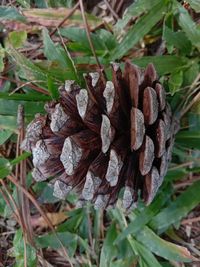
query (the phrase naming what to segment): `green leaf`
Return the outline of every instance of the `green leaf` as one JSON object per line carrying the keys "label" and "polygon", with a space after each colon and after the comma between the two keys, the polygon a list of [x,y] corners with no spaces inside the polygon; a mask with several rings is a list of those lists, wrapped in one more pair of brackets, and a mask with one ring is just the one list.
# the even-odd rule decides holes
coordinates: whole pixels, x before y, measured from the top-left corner
{"label": "green leaf", "polygon": [[40,236],[36,237],[36,239],[35,240],[38,247],[39,248],[47,248],[49,247],[54,249],[58,249],[62,247],[60,242],[58,241],[60,240],[62,242],[63,246],[67,248],[68,253],[70,257],[73,257],[77,247],[77,242],[78,238],[77,235],[73,234],[69,232],[63,232],[61,233],[57,233],[57,237],[55,234],[47,234]]}
{"label": "green leaf", "polygon": [[36,80],[41,87],[45,88],[47,83],[47,71],[45,71],[43,70],[22,54],[20,53],[12,47],[10,46],[7,50],[8,53],[11,57],[14,62],[19,68],[21,70],[19,74],[20,76],[21,77],[29,81],[34,81],[36,84]]}
{"label": "green leaf", "polygon": [[185,147],[191,148],[194,149],[200,149],[200,131],[180,131],[176,136],[176,142],[181,145]]}
{"label": "green leaf", "polygon": [[123,15],[123,18],[118,20],[115,26],[114,25],[114,30],[120,33],[120,32],[127,24],[131,19],[138,16],[143,13],[146,13],[154,7],[161,1],[159,0],[153,0],[149,1],[145,0],[136,0],[138,1],[134,1],[134,3],[129,6],[127,10]]}
{"label": "green leaf", "polygon": [[164,2],[165,1],[160,1],[157,5],[152,8],[146,15],[142,16],[140,20],[130,29],[122,41],[112,52],[111,59],[114,60],[119,59],[125,55],[126,55],[128,51],[136,45],[153,27],[159,20],[161,20],[166,10],[166,6]]}
{"label": "green leaf", "polygon": [[[160,193],[156,198],[151,205],[147,207],[138,214],[133,219],[129,224],[127,228],[120,234],[118,236],[116,240],[115,239],[115,243],[119,243],[122,239],[126,238],[129,234],[133,234],[134,235],[141,231],[143,231],[144,226],[157,214],[169,197],[170,194],[167,196],[164,195],[164,193]],[[170,186],[168,186],[166,191],[170,193],[171,191],[169,187]]]}
{"label": "green leaf", "polygon": [[176,245],[170,242],[164,240],[157,235],[150,229],[149,229],[146,225],[142,231],[141,231],[136,235],[136,239],[152,252],[159,256],[171,261],[173,260],[174,261],[189,262],[192,260],[192,256],[186,248]]}
{"label": "green leaf", "polygon": [[64,57],[63,56],[60,50],[53,42],[50,37],[46,28],[44,28],[43,31],[43,35],[44,49],[44,53],[47,58],[48,59],[52,61],[58,61],[61,65],[62,67],[66,68],[68,67]]}
{"label": "green leaf", "polygon": [[4,64],[5,50],[6,49],[2,48],[1,44],[0,47],[0,71],[1,73],[4,69]]}
{"label": "green leaf", "polygon": [[0,9],[0,20],[16,20],[24,22],[26,21],[26,18],[20,14],[16,8],[12,7],[1,6]]}
{"label": "green leaf", "polygon": [[29,152],[25,152],[23,153],[19,156],[14,159],[10,162],[12,166],[13,166],[19,163],[23,160],[24,160],[30,156],[31,156],[31,153]]}
{"label": "green leaf", "polygon": [[179,21],[178,19],[179,24],[182,28],[189,40],[192,42],[193,46],[197,47],[200,51],[200,29],[197,25],[192,19],[187,10],[184,8],[179,4],[178,3],[179,17]]}
{"label": "green leaf", "polygon": [[177,72],[171,73],[168,83],[171,94],[172,95],[173,95],[180,89],[183,82],[183,71],[179,71]]}
{"label": "green leaf", "polygon": [[177,223],[178,222],[183,218],[194,208],[200,203],[200,193],[199,195],[200,189],[200,181],[198,181],[192,184],[189,188],[180,195],[178,196],[176,200],[172,202],[164,209],[151,220],[150,224],[151,228],[156,229],[158,230],[156,231],[162,232],[164,231],[173,224]]}
{"label": "green leaf", "polygon": [[200,12],[200,4],[199,0],[187,0],[187,1],[190,5],[197,13]]}
{"label": "green leaf", "polygon": [[[43,31],[44,50],[44,53],[47,58],[52,61],[56,61],[64,68],[69,68],[73,75],[74,75],[74,79],[78,81],[77,72],[73,61],[66,47],[66,51],[62,51],[62,49],[56,46],[51,39],[46,28],[44,28]],[[66,78],[67,80],[67,75]]]}
{"label": "green leaf", "polygon": [[10,44],[15,48],[17,49],[18,48],[22,47],[25,42],[27,38],[27,32],[25,31],[12,31],[14,32],[10,32],[8,36]]}
{"label": "green leaf", "polygon": [[[114,49],[117,45],[118,43],[115,37],[110,31],[106,31],[105,29],[101,29],[97,32],[97,36],[99,36],[100,40],[100,42],[102,42],[107,50],[106,52],[110,53],[110,51]],[[105,51],[104,52],[105,54]]]}
{"label": "green leaf", "polygon": [[9,129],[7,130],[15,131],[17,128],[16,117],[12,116],[10,116],[0,115],[0,127],[4,129]]}
{"label": "green leaf", "polygon": [[166,55],[161,56],[146,56],[138,59],[134,59],[132,63],[136,64],[141,67],[146,67],[148,63],[153,63],[159,75],[170,74],[168,73],[173,73],[186,67],[187,67],[190,61],[185,57],[178,56],[174,55]]}
{"label": "green leaf", "polygon": [[100,260],[100,267],[109,267],[111,261],[117,256],[117,252],[116,248],[113,244],[114,240],[116,239],[117,235],[116,225],[113,223],[112,223],[107,232],[106,237],[104,241],[103,246],[101,251]]}
{"label": "green leaf", "polygon": [[191,61],[191,66],[185,70],[184,69],[183,78],[183,86],[188,86],[188,85],[190,86],[195,79],[199,73],[200,71],[200,67],[197,61],[195,59],[192,63]]}
{"label": "green leaf", "polygon": [[11,164],[10,163],[7,159],[3,158],[0,158],[0,179],[4,178],[5,177],[11,172],[12,168]]}
{"label": "green leaf", "polygon": [[1,129],[0,127],[0,145],[4,144],[9,138],[12,134],[13,132],[13,131],[6,129]]}
{"label": "green leaf", "polygon": [[151,252],[148,247],[147,249],[144,245],[137,241],[132,239],[129,240],[129,241],[134,250],[137,250],[137,252],[140,258],[139,259],[139,266],[144,267],[162,267],[156,258]]}
{"label": "green leaf", "polygon": [[[24,247],[24,242],[21,229],[20,229],[16,231],[13,242],[13,247],[12,254],[16,261],[16,267],[23,267],[25,266],[24,257],[25,250]],[[35,267],[36,265],[36,250],[28,244],[26,244],[26,251],[27,261],[28,267]]]}
{"label": "green leaf", "polygon": [[[76,27],[71,27],[67,28],[61,29],[60,30],[61,35],[73,41],[78,43],[78,44],[86,49],[91,54],[92,54],[91,49],[89,44],[87,35],[85,29],[80,28]],[[94,46],[95,50],[104,50],[105,48],[102,44],[102,42],[98,35],[94,33],[91,33],[91,39]]]}
{"label": "green leaf", "polygon": [[20,104],[22,104],[24,107],[25,112],[25,116],[29,116],[33,117],[36,113],[44,113],[44,103],[42,102],[36,101],[38,102],[32,101],[28,101],[10,100],[0,99],[0,114],[3,115],[8,115],[17,116],[18,106]]}
{"label": "green leaf", "polygon": [[48,89],[53,99],[58,99],[59,97],[59,92],[57,87],[49,75],[48,78],[47,82],[48,86]]}
{"label": "green leaf", "polygon": [[165,25],[163,29],[163,37],[167,44],[171,46],[171,45],[177,48],[184,54],[189,54],[191,51],[192,46],[191,43],[186,36],[184,32],[180,31],[176,32],[174,32],[169,28]]}

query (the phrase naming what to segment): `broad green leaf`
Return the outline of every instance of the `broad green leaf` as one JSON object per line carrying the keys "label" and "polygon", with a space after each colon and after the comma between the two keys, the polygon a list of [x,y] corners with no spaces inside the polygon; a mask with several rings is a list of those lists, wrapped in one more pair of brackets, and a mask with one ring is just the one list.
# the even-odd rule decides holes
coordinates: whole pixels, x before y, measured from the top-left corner
{"label": "broad green leaf", "polygon": [[27,80],[30,81],[34,81],[34,83],[36,83],[40,84],[41,87],[45,88],[47,83],[47,72],[43,70],[22,54],[20,53],[12,47],[9,47],[7,50],[12,59],[18,67],[20,70],[19,74],[22,78]]}
{"label": "broad green leaf", "polygon": [[[102,42],[109,53],[110,53],[110,51],[114,49],[118,44],[118,43],[115,37],[111,32],[104,29],[99,29],[101,30],[97,31],[97,36],[99,36],[100,40],[100,42]],[[105,54],[105,51],[104,52]]]}
{"label": "broad green leaf", "polygon": [[68,213],[69,218],[63,223],[58,226],[57,229],[59,232],[63,232],[67,231],[71,232],[75,232],[77,231],[79,227],[82,222],[83,218],[83,214],[84,210],[80,209],[79,209]]}
{"label": "broad green leaf", "polygon": [[[62,49],[56,46],[51,39],[46,28],[44,28],[43,31],[44,49],[44,53],[47,58],[52,61],[57,61],[62,67],[70,70],[74,76],[74,79],[78,81],[77,72],[73,61],[66,47],[65,46],[66,51],[62,51]],[[67,80],[67,75],[66,78]]]}
{"label": "broad green leaf", "polygon": [[[35,186],[38,186],[36,185],[41,184],[39,185],[43,184],[44,188],[40,194],[40,203],[54,203],[58,202],[58,198],[54,197],[53,194],[53,187],[50,186],[45,183],[37,183]],[[37,188],[35,189],[37,193]]]}
{"label": "broad green leaf", "polygon": [[[60,29],[60,32],[62,36],[66,37],[71,40],[78,43],[79,44],[85,48],[88,52],[92,53],[91,50],[88,40],[88,38],[85,29],[80,28],[76,27],[70,27],[68,28]],[[91,33],[91,39],[94,46],[95,50],[104,50],[105,48],[106,47],[102,44],[101,40],[97,34],[93,33]]]}
{"label": "broad green leaf", "polygon": [[26,18],[20,14],[16,8],[12,7],[1,6],[0,9],[0,20],[18,20],[24,22],[26,21]]}
{"label": "broad green leaf", "polygon": [[166,6],[164,2],[165,1],[160,1],[157,5],[152,8],[148,13],[141,17],[141,19],[134,25],[131,28],[126,35],[122,41],[112,52],[112,54],[111,59],[114,60],[119,59],[125,55],[126,55],[128,51],[136,45],[152,28],[159,20],[161,20],[166,10]]}
{"label": "broad green leaf", "polygon": [[0,179],[4,178],[5,177],[11,172],[12,168],[11,164],[10,163],[7,159],[3,158],[0,158]]}
{"label": "broad green leaf", "polygon": [[171,73],[168,83],[171,94],[172,95],[174,95],[176,92],[177,91],[180,89],[183,82],[183,71],[177,71],[179,72],[175,72]]}
{"label": "broad green leaf", "polygon": [[183,218],[194,208],[198,205],[200,204],[200,193],[199,195],[200,189],[200,181],[196,181],[198,182],[192,183],[194,184],[187,188],[187,190],[177,197],[177,199],[172,202],[164,209],[151,220],[150,225],[153,229],[155,229],[160,232],[164,231],[173,224],[177,223],[178,222]]}
{"label": "broad green leaf", "polygon": [[27,158],[32,154],[28,152],[24,152],[24,153],[11,161],[8,160],[4,158],[0,158],[0,178],[3,178],[7,176],[11,171],[13,166],[15,166],[17,164],[21,161]]}
{"label": "broad green leaf", "polygon": [[200,4],[199,0],[187,0],[187,1],[190,5],[197,13],[200,12]]}
{"label": "broad green leaf", "polygon": [[100,261],[100,267],[108,267],[110,266],[110,262],[117,256],[117,253],[116,246],[113,245],[113,243],[117,236],[117,232],[116,225],[113,223],[112,223],[107,232],[106,237],[104,241],[103,246],[101,250]]}
{"label": "broad green leaf", "polygon": [[28,101],[10,100],[0,99],[0,113],[1,115],[12,116],[17,116],[18,106],[20,104],[22,104],[24,107],[25,112],[25,116],[29,116],[33,117],[36,113],[44,113],[44,103],[38,101],[36,102],[32,101]]}
{"label": "broad green leaf", "polygon": [[[14,266],[17,267],[23,267],[25,266],[24,257],[25,250],[24,246],[24,242],[21,229],[17,230],[14,237],[13,244],[12,256],[15,257],[16,263]],[[36,250],[28,244],[26,244],[26,251],[27,261],[26,263],[28,267],[35,267],[36,265]]]}
{"label": "broad green leaf", "polygon": [[46,28],[44,28],[43,31],[43,35],[44,49],[44,53],[48,60],[54,61],[54,60],[60,63],[62,67],[67,68],[67,63],[60,50],[53,42],[50,37]]}
{"label": "broad green leaf", "polygon": [[9,33],[8,38],[9,42],[13,47],[17,49],[18,48],[22,47],[25,42],[27,38],[27,32],[25,31],[13,31]]}
{"label": "broad green leaf", "polygon": [[193,63],[192,61],[190,67],[183,71],[183,86],[190,86],[192,84],[199,73],[200,71],[200,67],[198,62],[197,62],[198,60],[198,58],[196,62],[196,60],[193,60]]}
{"label": "broad green leaf", "polygon": [[174,55],[166,55],[161,56],[146,56],[138,59],[134,59],[132,63],[136,64],[141,67],[146,67],[148,63],[153,63],[159,75],[163,75],[166,74],[173,73],[186,67],[187,67],[190,61],[185,57],[182,57]]}
{"label": "broad green leaf", "polygon": [[168,45],[172,45],[177,48],[184,54],[189,54],[191,51],[192,46],[191,43],[186,36],[184,32],[180,31],[176,32],[174,32],[169,28],[165,25],[163,29],[163,37],[166,42]]}
{"label": "broad green leaf", "polygon": [[136,238],[141,243],[152,252],[157,255],[171,261],[175,261],[188,262],[192,260],[192,256],[191,255],[187,249],[181,246],[176,245],[161,238],[157,235],[149,228],[146,225],[143,230],[137,233]]}
{"label": "broad green leaf", "polygon": [[13,131],[6,129],[1,129],[0,127],[0,145],[4,144],[9,138],[12,134],[13,132]]}
{"label": "broad green leaf", "polygon": [[12,131],[16,131],[17,127],[16,117],[14,116],[10,116],[0,115],[0,127],[4,129],[7,129]]}
{"label": "broad green leaf", "polygon": [[193,46],[197,47],[200,51],[200,29],[197,25],[192,19],[187,10],[184,8],[179,4],[178,5],[179,15],[179,19],[178,20],[179,24],[183,30],[190,41],[192,42]]}
{"label": "broad green leaf", "polygon": [[200,131],[180,131],[176,136],[176,142],[181,145],[185,147],[187,147],[195,149],[200,149]]}
{"label": "broad green leaf", "polygon": [[46,248],[51,247],[49,248],[57,249],[61,248],[61,244],[59,241],[59,239],[62,243],[64,247],[66,247],[67,250],[70,257],[73,257],[77,247],[77,242],[78,238],[77,235],[73,234],[69,232],[64,232],[60,233],[57,233],[57,237],[55,234],[47,234],[36,237],[36,239],[35,240],[38,247],[39,248]]}

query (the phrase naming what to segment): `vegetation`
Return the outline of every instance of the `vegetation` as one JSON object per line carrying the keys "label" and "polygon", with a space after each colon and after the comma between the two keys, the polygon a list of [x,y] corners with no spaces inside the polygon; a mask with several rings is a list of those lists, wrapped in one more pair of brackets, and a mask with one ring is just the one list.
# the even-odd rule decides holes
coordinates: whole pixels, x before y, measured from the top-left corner
{"label": "vegetation", "polygon": [[[200,5],[199,0],[180,1],[176,0],[142,0],[132,1],[126,12],[124,12],[126,1],[120,1],[121,9],[113,5],[113,1],[101,1],[101,5],[89,7],[85,1],[59,0],[18,0],[14,1],[1,1],[0,12],[0,72],[0,215],[0,266],[32,267],[36,266],[127,267],[135,266],[146,267],[194,266],[200,259],[199,243],[200,199],[200,164],[200,132],[199,128],[200,116],[200,62],[199,58],[200,46]],[[171,164],[162,186],[152,204],[146,207],[141,202],[136,209],[129,213],[125,212],[119,204],[117,208],[104,211],[96,210],[89,204],[83,208],[75,208],[77,200],[76,195],[70,193],[64,202],[53,197],[51,186],[46,182],[36,183],[31,176],[32,165],[31,154],[21,150],[20,145],[24,137],[25,125],[32,120],[36,113],[45,113],[43,106],[47,101],[58,98],[58,88],[66,80],[75,80],[84,87],[83,74],[102,68],[107,76],[111,77],[110,62],[117,61],[123,67],[125,59],[129,59],[140,67],[145,67],[149,63],[153,63],[167,91],[167,96],[175,115],[180,123],[180,130],[176,137]],[[93,15],[98,6],[98,16]]]}

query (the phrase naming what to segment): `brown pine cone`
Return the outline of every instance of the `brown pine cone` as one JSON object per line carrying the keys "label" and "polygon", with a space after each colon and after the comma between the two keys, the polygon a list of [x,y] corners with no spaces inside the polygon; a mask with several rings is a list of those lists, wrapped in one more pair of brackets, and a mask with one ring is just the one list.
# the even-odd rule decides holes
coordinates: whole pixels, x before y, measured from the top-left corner
{"label": "brown pine cone", "polygon": [[60,98],[58,102],[52,101],[45,106],[48,115],[36,115],[35,119],[28,125],[25,139],[22,144],[22,148],[32,152],[34,169],[32,174],[36,181],[42,181],[53,177],[54,195],[61,199],[66,197],[67,193],[74,189],[79,196],[80,201],[92,201],[95,208],[104,208],[111,207],[116,203],[120,190],[124,188],[123,197],[123,206],[127,209],[135,207],[140,196],[146,204],[151,203],[165,176],[170,158],[174,139],[174,131],[171,110],[169,105],[166,101],[164,89],[157,79],[157,75],[153,65],[149,64],[145,71],[126,61],[123,75],[117,63],[112,64],[113,81],[106,81],[101,73],[90,73],[85,76],[87,89],[82,89],[73,81],[66,81],[65,85],[60,88]]}

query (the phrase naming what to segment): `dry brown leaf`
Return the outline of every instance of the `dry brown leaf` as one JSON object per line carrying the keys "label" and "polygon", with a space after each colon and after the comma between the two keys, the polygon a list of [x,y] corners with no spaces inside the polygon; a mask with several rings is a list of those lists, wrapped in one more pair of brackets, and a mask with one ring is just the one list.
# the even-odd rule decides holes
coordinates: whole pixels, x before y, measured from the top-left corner
{"label": "dry brown leaf", "polygon": [[[47,212],[46,215],[51,222],[53,226],[55,226],[61,223],[67,219],[68,218],[65,212],[51,213]],[[44,217],[43,216],[37,217],[39,216],[32,216],[31,219],[31,223],[33,228],[39,227],[40,228],[48,228],[49,226],[46,221]]]}
{"label": "dry brown leaf", "polygon": [[[62,20],[71,13],[71,9],[67,8],[60,8],[36,9],[33,8],[29,9],[23,9],[22,14],[26,17],[28,22],[31,23],[48,27],[57,27]],[[81,12],[78,10],[74,12],[74,13],[69,19],[64,22],[63,26],[69,25],[72,26],[80,26],[84,27]],[[102,20],[96,18],[94,19],[90,17],[92,16],[88,16],[89,23],[91,27],[96,27],[102,24]]]}

